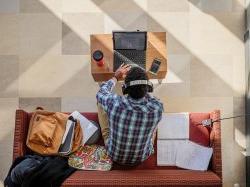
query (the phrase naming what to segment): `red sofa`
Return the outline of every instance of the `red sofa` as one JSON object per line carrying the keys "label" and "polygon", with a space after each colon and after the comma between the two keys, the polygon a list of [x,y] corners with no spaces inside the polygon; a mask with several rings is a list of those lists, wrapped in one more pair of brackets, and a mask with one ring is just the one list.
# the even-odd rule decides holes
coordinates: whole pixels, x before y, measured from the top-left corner
{"label": "red sofa", "polygon": [[[222,187],[222,172],[221,149],[221,136],[220,123],[216,122],[211,129],[201,126],[200,123],[203,119],[211,118],[215,120],[220,117],[220,112],[216,110],[210,113],[190,113],[190,140],[203,145],[211,145],[214,150],[208,171],[203,172],[201,171],[195,171],[182,169],[175,167],[160,167],[156,165],[156,158],[157,154],[155,148],[155,154],[150,157],[150,158],[140,165],[135,167],[126,167],[115,165],[112,170],[107,172],[93,171],[76,171],[61,185],[65,187],[88,186],[128,186],[187,186],[191,187],[198,186]],[[16,112],[15,131],[14,138],[13,159],[31,152],[25,145],[30,118],[32,113],[28,113],[22,110],[17,110]],[[97,113],[82,113],[83,115],[92,120],[98,121]]]}

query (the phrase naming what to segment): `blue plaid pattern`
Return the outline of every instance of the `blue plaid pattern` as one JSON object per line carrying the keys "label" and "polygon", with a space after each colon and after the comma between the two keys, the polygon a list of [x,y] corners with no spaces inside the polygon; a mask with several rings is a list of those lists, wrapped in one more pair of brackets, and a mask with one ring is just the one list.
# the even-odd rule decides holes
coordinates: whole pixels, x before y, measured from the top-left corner
{"label": "blue plaid pattern", "polygon": [[157,99],[147,94],[143,99],[135,100],[128,96],[120,96],[111,92],[116,83],[115,79],[110,79],[110,80],[102,84],[100,89],[96,96],[98,101],[101,105],[107,114],[109,119],[109,137],[106,144],[107,150],[113,161],[122,164],[136,164],[141,162],[148,158],[154,151],[152,139],[152,135],[156,128],[158,123],[162,117],[163,107],[162,103]]}

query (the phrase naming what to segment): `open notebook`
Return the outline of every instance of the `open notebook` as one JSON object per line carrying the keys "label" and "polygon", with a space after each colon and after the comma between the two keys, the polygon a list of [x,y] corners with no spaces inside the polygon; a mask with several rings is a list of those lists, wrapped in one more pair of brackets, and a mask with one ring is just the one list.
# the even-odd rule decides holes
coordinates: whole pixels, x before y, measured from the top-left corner
{"label": "open notebook", "polygon": [[158,129],[157,152],[157,166],[176,166],[187,169],[198,170],[203,170],[201,171],[207,170],[207,168],[213,152],[212,148],[205,147],[197,144],[193,142],[189,141],[189,113],[170,113],[168,114],[164,113],[162,119],[159,124]]}

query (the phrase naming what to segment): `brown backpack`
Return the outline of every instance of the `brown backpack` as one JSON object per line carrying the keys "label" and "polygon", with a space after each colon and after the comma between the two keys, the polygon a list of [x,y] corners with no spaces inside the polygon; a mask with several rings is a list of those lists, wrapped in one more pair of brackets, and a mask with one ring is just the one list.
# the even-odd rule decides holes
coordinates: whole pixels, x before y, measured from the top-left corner
{"label": "brown backpack", "polygon": [[[44,155],[58,155],[58,151],[61,144],[62,140],[66,127],[66,124],[69,116],[70,115],[59,112],[51,112],[43,110],[36,110],[32,115],[29,126],[28,134],[26,144],[31,150],[39,154]],[[81,145],[81,143],[83,136],[82,129],[81,129],[79,121],[78,120],[75,126],[73,143],[72,148],[72,152],[76,151]]]}

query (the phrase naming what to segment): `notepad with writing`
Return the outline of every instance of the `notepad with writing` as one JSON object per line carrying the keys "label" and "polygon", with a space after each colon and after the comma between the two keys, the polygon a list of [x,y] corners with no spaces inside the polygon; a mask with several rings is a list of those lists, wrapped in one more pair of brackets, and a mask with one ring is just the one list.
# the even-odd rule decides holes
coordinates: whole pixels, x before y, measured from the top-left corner
{"label": "notepad with writing", "polygon": [[158,139],[188,139],[189,137],[189,114],[187,113],[164,113],[162,116],[162,118],[158,125]]}
{"label": "notepad with writing", "polygon": [[193,142],[189,140],[189,113],[164,113],[162,119],[159,124],[158,129],[157,152],[157,166],[177,166],[181,168],[196,170],[200,170],[202,171],[207,170],[207,168],[213,152],[212,148],[202,146]]}
{"label": "notepad with writing", "polygon": [[188,141],[183,142],[177,150],[176,159],[176,166],[187,169],[195,170],[199,170],[203,171],[207,170],[207,168],[213,152],[213,149],[209,147],[202,146],[191,141],[187,140]]}

